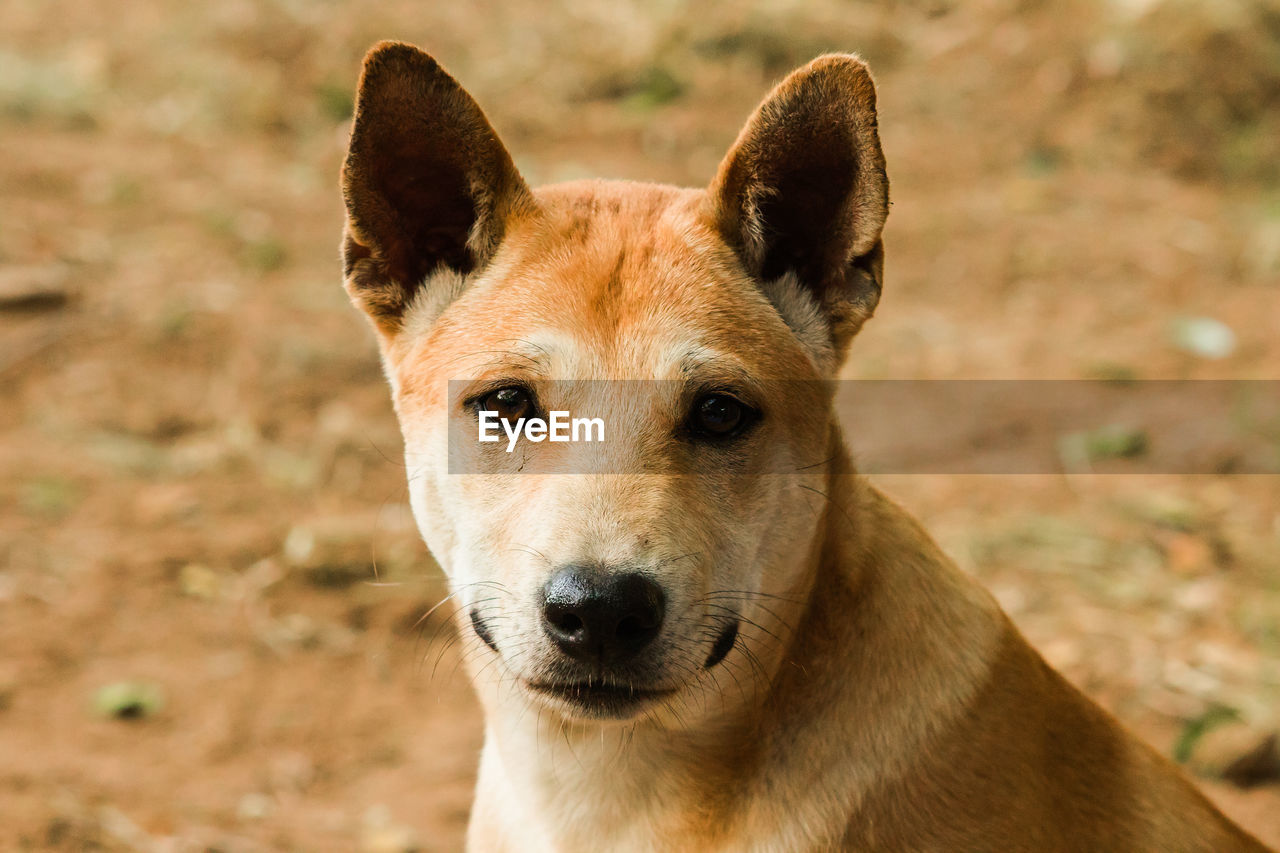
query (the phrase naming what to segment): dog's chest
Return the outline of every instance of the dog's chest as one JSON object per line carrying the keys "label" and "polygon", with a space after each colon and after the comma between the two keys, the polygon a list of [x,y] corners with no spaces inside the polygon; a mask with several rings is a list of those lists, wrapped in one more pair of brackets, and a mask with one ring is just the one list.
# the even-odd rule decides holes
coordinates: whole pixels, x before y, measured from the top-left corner
{"label": "dog's chest", "polygon": [[698,851],[708,853],[747,853],[814,849],[805,829],[829,825],[829,815],[807,814],[803,802],[780,808],[782,798],[738,781],[737,791],[717,794],[700,789],[689,767],[679,762],[636,762],[605,746],[594,750],[578,743],[576,753],[563,743],[551,748],[544,740],[535,752],[519,751],[503,760],[495,749],[486,749],[477,795],[476,814],[479,820],[501,824],[493,844],[473,844],[472,851],[520,851],[524,853],[597,853],[602,850],[643,853]]}
{"label": "dog's chest", "polygon": [[577,753],[565,747],[548,749],[517,763],[489,761],[482,766],[478,796],[494,799],[492,813],[498,813],[508,825],[508,836],[519,843],[512,849],[533,850],[529,842],[536,836],[544,850],[565,853],[576,851],[654,851],[670,849],[670,838],[687,838],[692,830],[690,807],[698,801],[670,768],[637,767],[615,755],[611,758],[581,745]]}

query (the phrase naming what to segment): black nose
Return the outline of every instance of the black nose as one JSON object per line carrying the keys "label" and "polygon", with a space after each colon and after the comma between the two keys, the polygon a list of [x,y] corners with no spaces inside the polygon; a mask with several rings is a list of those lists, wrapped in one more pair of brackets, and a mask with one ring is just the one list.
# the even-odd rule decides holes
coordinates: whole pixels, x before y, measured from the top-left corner
{"label": "black nose", "polygon": [[566,655],[582,661],[612,665],[634,656],[656,637],[663,621],[665,596],[661,587],[646,576],[633,572],[621,573],[570,565],[558,571],[543,587],[543,621],[546,632]]}

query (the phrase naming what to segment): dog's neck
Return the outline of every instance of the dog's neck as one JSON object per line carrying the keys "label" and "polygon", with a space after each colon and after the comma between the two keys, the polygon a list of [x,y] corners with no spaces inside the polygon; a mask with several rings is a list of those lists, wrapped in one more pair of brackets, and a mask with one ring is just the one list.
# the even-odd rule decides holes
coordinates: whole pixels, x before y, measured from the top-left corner
{"label": "dog's neck", "polygon": [[[808,584],[773,657],[758,649],[756,663],[742,662],[741,676],[756,679],[758,690],[726,680],[722,708],[690,709],[696,721],[603,726],[567,722],[551,714],[487,696],[486,746],[481,769],[489,793],[506,788],[503,821],[557,833],[553,846],[568,849],[646,848],[645,837],[703,837],[708,848],[738,843],[722,836],[726,825],[750,832],[763,849],[798,849],[818,840],[802,837],[806,827],[840,825],[825,814],[805,814],[805,810],[850,809],[848,791],[866,792],[908,766],[915,746],[965,704],[981,682],[1005,624],[990,597],[958,573],[911,518],[857,475],[838,431],[833,429],[833,461],[828,475],[824,515],[808,557]],[[809,788],[770,792],[758,786],[788,764],[787,778],[808,778],[840,797],[817,797]]]}

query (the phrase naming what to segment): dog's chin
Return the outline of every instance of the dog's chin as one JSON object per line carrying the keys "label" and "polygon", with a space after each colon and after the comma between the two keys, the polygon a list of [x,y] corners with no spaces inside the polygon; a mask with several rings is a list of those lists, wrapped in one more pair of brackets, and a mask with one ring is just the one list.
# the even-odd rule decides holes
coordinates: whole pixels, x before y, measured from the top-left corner
{"label": "dog's chin", "polygon": [[522,680],[522,685],[538,703],[570,719],[626,722],[642,717],[658,709],[678,691],[674,688],[660,688],[593,680],[573,681],[556,681]]}

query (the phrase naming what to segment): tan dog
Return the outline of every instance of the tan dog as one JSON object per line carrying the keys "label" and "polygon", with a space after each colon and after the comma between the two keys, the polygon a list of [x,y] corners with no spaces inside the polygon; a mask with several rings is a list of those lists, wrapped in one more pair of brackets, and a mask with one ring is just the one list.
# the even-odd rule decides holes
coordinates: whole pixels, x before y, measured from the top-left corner
{"label": "tan dog", "polygon": [[[600,180],[529,190],[474,100],[424,52],[385,42],[367,56],[342,184],[349,216],[344,248],[347,291],[374,323],[406,443],[411,500],[422,534],[452,583],[470,672],[485,709],[486,737],[468,843],[473,851],[1205,851],[1263,851],[1262,846],[1224,818],[1177,770],[1054,673],[1029,646],[986,592],[951,564],[916,523],[854,472],[832,412],[831,385],[853,336],[878,303],[888,193],[870,74],[856,57],[826,55],[788,77],[756,110],[707,191]],[[484,411],[516,425],[555,410],[590,410],[607,423],[601,468],[572,475],[571,448],[522,434],[513,450],[475,438]]]}

